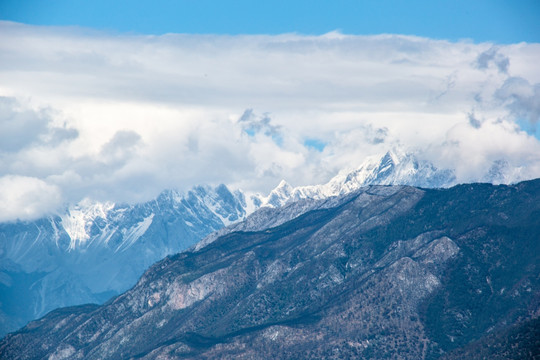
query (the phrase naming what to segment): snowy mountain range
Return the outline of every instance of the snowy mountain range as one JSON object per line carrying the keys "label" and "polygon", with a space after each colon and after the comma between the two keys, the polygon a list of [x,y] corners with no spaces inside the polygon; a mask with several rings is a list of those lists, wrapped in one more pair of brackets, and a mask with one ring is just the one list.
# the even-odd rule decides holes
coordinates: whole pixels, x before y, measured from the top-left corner
{"label": "snowy mountain range", "polygon": [[210,233],[245,217],[246,204],[242,193],[229,191],[223,184],[215,188],[199,186],[182,195],[175,191],[165,191],[152,201],[132,206],[84,201],[68,209],[63,214],[28,222],[0,223],[0,334],[4,334],[58,307],[87,303],[102,303],[112,296],[129,289],[149,266],[167,255],[181,251],[191,246]]}
{"label": "snowy mountain range", "polygon": [[430,162],[418,159],[415,155],[394,149],[381,157],[368,157],[357,169],[344,169],[327,183],[322,185],[301,186],[293,188],[283,180],[266,198],[259,195],[254,197],[255,204],[262,206],[279,207],[285,204],[302,199],[322,199],[345,194],[356,190],[363,186],[370,185],[408,185],[429,188],[437,188],[448,187],[456,184],[456,177],[453,171],[448,169],[438,169]]}
{"label": "snowy mountain range", "polygon": [[[246,194],[239,190],[231,191],[224,185],[214,187],[198,186],[184,194],[171,190],[164,191],[155,199],[145,203],[133,205],[94,202],[87,200],[67,208],[64,213],[33,221],[5,223],[0,224],[0,336],[22,326],[30,320],[37,318],[58,307],[87,303],[101,303],[133,286],[142,273],[152,264],[168,255],[187,249],[217,230],[239,222],[258,209],[248,220],[231,228],[268,226],[289,220],[317,206],[317,201],[352,192],[363,186],[375,184],[385,185],[398,184],[432,188],[448,187],[456,183],[456,178],[452,170],[438,169],[430,162],[418,160],[414,155],[392,150],[381,157],[368,158],[360,167],[352,170],[343,170],[326,184],[294,187],[283,181],[266,196],[258,194]],[[289,210],[280,212],[282,219],[272,219],[271,209],[286,206]],[[493,173],[500,177],[500,171]],[[210,236],[205,242],[212,241]]]}

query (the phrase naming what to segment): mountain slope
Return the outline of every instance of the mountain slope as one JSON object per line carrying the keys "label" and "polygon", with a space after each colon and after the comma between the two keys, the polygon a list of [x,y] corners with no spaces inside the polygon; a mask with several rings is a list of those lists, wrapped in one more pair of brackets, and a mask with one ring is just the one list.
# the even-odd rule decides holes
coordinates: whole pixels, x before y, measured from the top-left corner
{"label": "mountain slope", "polygon": [[430,190],[407,187],[367,187],[339,198],[278,226],[260,231],[231,232],[200,248],[169,257],[151,267],[132,289],[100,307],[86,306],[57,310],[17,332],[9,335],[0,344],[0,357],[14,359],[25,358],[116,359],[139,358],[247,358],[251,359],[276,358],[400,358],[415,359],[440,357],[519,322],[538,318],[540,289],[539,269],[540,203],[540,179],[509,186],[478,184],[457,186],[449,189]]}

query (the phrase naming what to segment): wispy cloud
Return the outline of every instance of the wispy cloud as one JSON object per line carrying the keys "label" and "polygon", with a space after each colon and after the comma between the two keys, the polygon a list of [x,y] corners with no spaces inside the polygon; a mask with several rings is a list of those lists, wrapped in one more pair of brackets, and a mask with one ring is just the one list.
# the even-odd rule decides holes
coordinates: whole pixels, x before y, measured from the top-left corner
{"label": "wispy cloud", "polygon": [[[21,196],[9,203],[47,204],[26,213],[38,216],[62,202],[91,197],[98,200],[139,201],[151,198],[166,187],[185,189],[197,183],[224,183],[251,191],[267,191],[284,178],[294,185],[324,182],[344,167],[355,167],[368,155],[379,154],[396,145],[412,149],[441,166],[455,166],[461,181],[477,180],[481,169],[489,169],[496,160],[504,159],[509,166],[518,169],[515,179],[540,176],[540,141],[521,130],[517,124],[524,118],[537,123],[540,74],[536,62],[540,55],[540,44],[503,45],[486,43],[452,42],[400,35],[352,36],[336,33],[320,36],[283,35],[271,36],[236,36],[180,35],[146,36],[105,33],[76,28],[38,27],[0,22],[0,180],[13,185],[16,179],[27,179],[28,189],[47,188],[45,200]],[[9,186],[0,190],[5,200]]]}
{"label": "wispy cloud", "polygon": [[44,109],[37,111],[25,107],[14,98],[0,96],[0,153],[12,153],[20,151],[31,146],[56,146],[66,141],[75,139],[78,135],[78,131],[73,128],[68,128],[65,123],[59,126],[55,124],[53,119],[54,115],[50,110]]}

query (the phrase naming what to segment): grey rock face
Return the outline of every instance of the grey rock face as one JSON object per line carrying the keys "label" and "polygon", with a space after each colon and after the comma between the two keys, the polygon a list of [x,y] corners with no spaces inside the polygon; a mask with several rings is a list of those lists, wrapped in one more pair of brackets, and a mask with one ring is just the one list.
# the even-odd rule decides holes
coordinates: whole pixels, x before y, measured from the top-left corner
{"label": "grey rock face", "polygon": [[537,300],[540,295],[539,265],[540,209],[540,180],[508,186],[480,184],[464,185],[442,190],[425,190],[408,187],[371,187],[315,205],[297,217],[289,216],[290,209],[283,208],[285,222],[277,221],[280,208],[268,222],[276,226],[264,229],[264,220],[247,223],[244,230],[228,232],[204,246],[169,257],[153,265],[132,289],[101,306],[84,306],[56,310],[3,339],[0,345],[0,357],[12,359],[70,358],[75,359],[174,359],[189,358],[222,359],[310,358],[433,359],[456,352],[493,332],[503,331],[521,322],[536,319],[540,313]]}

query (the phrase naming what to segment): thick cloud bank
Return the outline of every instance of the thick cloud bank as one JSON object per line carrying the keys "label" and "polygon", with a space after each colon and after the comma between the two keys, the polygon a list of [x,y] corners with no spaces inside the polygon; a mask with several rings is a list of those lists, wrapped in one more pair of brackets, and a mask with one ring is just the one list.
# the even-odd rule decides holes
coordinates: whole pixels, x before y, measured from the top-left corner
{"label": "thick cloud bank", "polygon": [[249,191],[267,192],[284,178],[293,185],[322,184],[342,168],[358,166],[366,156],[380,154],[393,147],[401,147],[441,166],[455,168],[459,181],[479,181],[491,167],[503,164],[508,170],[503,181],[511,182],[540,176],[540,141],[534,136],[540,115],[540,44],[501,45],[489,43],[453,42],[399,35],[351,36],[333,32],[322,36],[283,35],[275,36],[238,36],[178,35],[148,36],[104,33],[75,28],[36,27],[0,21],[0,199],[3,205],[0,220],[27,219],[45,214],[65,202],[76,202],[84,198],[133,202],[149,199],[165,188],[187,188],[200,183],[223,183]]}
{"label": "thick cloud bank", "polygon": [[56,186],[48,184],[44,181],[36,178],[21,176],[14,176],[8,175],[0,178],[0,221],[9,221],[14,219],[29,220],[40,216],[59,206],[61,198],[59,189]]}

